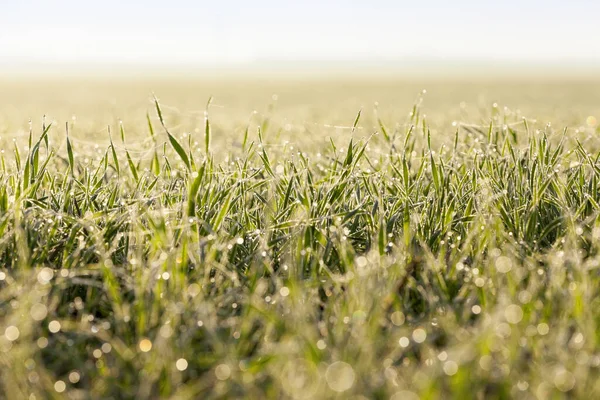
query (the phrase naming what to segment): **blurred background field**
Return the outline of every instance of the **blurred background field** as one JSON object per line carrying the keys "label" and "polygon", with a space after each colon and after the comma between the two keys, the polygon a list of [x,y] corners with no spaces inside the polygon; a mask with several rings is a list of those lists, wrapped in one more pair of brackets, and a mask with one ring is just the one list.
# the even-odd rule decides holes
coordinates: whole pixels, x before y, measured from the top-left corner
{"label": "blurred background field", "polygon": [[125,124],[130,142],[134,144],[148,136],[145,119],[147,111],[153,116],[152,93],[159,98],[169,118],[169,125],[175,132],[197,134],[200,141],[206,101],[213,96],[209,112],[216,144],[230,145],[240,141],[247,126],[254,129],[268,118],[270,140],[286,140],[305,146],[328,142],[330,137],[346,136],[358,110],[362,110],[361,126],[354,136],[368,136],[378,130],[373,108],[388,126],[405,128],[414,105],[418,103],[435,137],[453,137],[457,124],[487,125],[494,114],[503,113],[513,122],[526,118],[532,126],[544,127],[548,122],[556,129],[585,130],[596,127],[600,114],[600,77],[540,77],[525,76],[483,77],[398,77],[388,74],[380,77],[361,75],[353,77],[323,75],[291,79],[284,76],[220,76],[215,78],[186,76],[180,77],[149,77],[124,74],[110,77],[40,77],[0,78],[0,135],[4,141],[27,136],[30,118],[34,125],[40,124],[43,116],[61,128],[69,120],[74,140],[108,144],[107,126],[117,127],[120,120]]}

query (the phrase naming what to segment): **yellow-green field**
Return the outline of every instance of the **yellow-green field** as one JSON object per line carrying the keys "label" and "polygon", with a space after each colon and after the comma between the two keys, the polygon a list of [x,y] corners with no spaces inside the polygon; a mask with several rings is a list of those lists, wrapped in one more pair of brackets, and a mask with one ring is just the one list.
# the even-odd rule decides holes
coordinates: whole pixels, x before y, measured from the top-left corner
{"label": "yellow-green field", "polygon": [[215,80],[183,78],[0,78],[0,398],[15,399],[157,399],[291,398],[296,399],[543,399],[600,398],[600,79],[513,77],[490,79],[307,78],[300,80],[222,76]]}
{"label": "yellow-green field", "polygon": [[336,130],[326,125],[350,126],[359,108],[364,110],[362,129],[370,135],[374,103],[379,103],[379,114],[389,125],[406,124],[413,106],[422,90],[427,91],[422,105],[429,124],[441,134],[453,134],[451,123],[488,124],[494,102],[501,112],[507,106],[510,112],[543,123],[551,122],[559,130],[566,126],[575,129],[583,125],[588,116],[600,117],[600,79],[582,78],[555,78],[509,77],[487,79],[477,76],[471,80],[467,77],[448,79],[417,78],[394,79],[384,76],[378,79],[342,77],[307,78],[292,80],[277,76],[273,78],[261,77],[223,77],[213,79],[126,77],[108,78],[74,78],[0,79],[0,132],[7,137],[28,130],[27,120],[40,123],[42,114],[62,124],[76,118],[73,136],[77,138],[97,134],[102,141],[106,139],[105,131],[108,124],[116,125],[120,119],[135,132],[146,136],[145,114],[153,109],[152,92],[161,100],[166,113],[171,113],[178,132],[193,132],[199,128],[206,102],[211,95],[214,99],[210,114],[215,130],[215,140],[239,140],[239,132],[246,128],[253,112],[257,113],[250,122],[260,121],[267,115],[279,129],[288,125],[294,133],[308,131],[313,134],[294,136],[295,141],[306,139],[310,144],[321,137],[336,135]]}

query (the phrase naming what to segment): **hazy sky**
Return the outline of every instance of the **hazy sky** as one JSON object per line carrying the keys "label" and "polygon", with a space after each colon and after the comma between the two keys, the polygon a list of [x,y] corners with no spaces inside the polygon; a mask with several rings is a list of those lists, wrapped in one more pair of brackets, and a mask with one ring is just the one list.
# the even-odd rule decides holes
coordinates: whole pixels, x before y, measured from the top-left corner
{"label": "hazy sky", "polygon": [[179,64],[241,64],[268,59],[285,61],[308,60],[369,60],[375,62],[413,58],[475,59],[509,61],[533,61],[548,60],[584,63],[600,61],[600,0],[492,0],[455,0],[362,0],[247,1],[235,0],[120,0],[0,0],[0,64],[17,64],[27,62],[74,63]]}

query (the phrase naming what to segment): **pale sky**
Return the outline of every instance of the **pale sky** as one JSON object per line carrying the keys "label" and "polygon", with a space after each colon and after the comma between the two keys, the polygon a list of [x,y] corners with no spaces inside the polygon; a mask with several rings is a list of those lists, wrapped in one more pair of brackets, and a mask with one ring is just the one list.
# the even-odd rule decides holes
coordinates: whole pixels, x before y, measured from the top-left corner
{"label": "pale sky", "polygon": [[82,63],[166,65],[241,65],[267,60],[286,61],[342,61],[353,60],[385,63],[404,59],[493,60],[505,62],[537,62],[545,60],[577,64],[600,63],[600,0],[495,0],[491,1],[459,0],[454,1],[434,0],[306,0],[302,1],[180,0],[0,0],[0,65],[17,65],[23,63]]}

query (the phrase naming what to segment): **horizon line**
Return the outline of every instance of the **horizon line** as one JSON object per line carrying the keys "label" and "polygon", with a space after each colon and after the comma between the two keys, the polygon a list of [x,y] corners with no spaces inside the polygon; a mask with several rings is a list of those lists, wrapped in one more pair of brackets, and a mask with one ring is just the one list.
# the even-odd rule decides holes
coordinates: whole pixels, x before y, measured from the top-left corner
{"label": "horizon line", "polygon": [[600,78],[600,60],[592,59],[575,62],[556,57],[537,59],[454,58],[430,56],[416,56],[373,60],[352,58],[344,59],[310,59],[306,58],[297,60],[268,58],[245,61],[197,62],[183,63],[172,62],[118,61],[45,61],[34,59],[5,62],[0,68],[0,79],[14,77],[38,77],[67,75],[78,77],[98,77],[138,76],[143,77],[166,76],[180,76],[184,74],[189,77],[237,76],[305,77],[328,76],[335,74],[341,77],[377,74],[382,77],[468,77],[477,78],[489,76],[519,76],[589,78]]}

